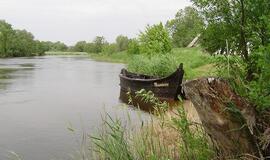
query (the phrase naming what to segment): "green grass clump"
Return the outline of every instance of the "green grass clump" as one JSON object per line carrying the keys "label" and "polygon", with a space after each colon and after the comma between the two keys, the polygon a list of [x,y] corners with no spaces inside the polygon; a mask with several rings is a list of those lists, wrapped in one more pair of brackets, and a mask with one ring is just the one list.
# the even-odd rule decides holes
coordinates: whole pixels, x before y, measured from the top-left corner
{"label": "green grass clump", "polygon": [[94,54],[90,54],[90,58],[99,61],[111,62],[118,63],[123,63],[127,64],[128,71],[144,74],[160,77],[167,76],[174,72],[176,70],[180,63],[184,64],[185,75],[184,78],[187,79],[191,79],[203,76],[210,76],[215,75],[215,68],[214,61],[215,63],[215,58],[206,53],[203,52],[201,48],[174,48],[170,53],[162,54],[154,54],[150,55],[142,54],[128,54],[126,51],[109,54],[104,53]]}
{"label": "green grass clump", "polygon": [[185,75],[185,79],[189,79],[196,78],[202,76],[207,76],[214,75],[215,68],[213,64],[214,62],[214,58],[203,52],[202,52],[200,48],[174,48],[171,53],[164,54],[160,54],[149,57],[145,55],[138,55],[133,57],[128,63],[128,69],[129,71],[138,73],[145,74],[162,77],[163,76],[167,76],[172,73],[176,70],[180,63],[184,64]]}
{"label": "green grass clump", "polygon": [[127,66],[129,67],[127,67],[129,71],[143,74],[155,76],[167,76],[176,70],[179,65],[176,60],[175,57],[170,54],[167,54],[163,55],[156,55],[151,57],[147,57],[143,55],[141,55],[133,56],[135,57],[131,60],[130,60]]}

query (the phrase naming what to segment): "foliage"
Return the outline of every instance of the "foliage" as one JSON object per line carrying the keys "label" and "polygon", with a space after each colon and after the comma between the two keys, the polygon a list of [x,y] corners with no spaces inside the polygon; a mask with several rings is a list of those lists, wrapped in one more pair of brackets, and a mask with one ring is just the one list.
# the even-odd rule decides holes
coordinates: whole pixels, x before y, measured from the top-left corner
{"label": "foliage", "polygon": [[202,45],[208,49],[212,52],[217,51],[218,49],[222,50],[222,53],[226,53],[226,39],[230,45],[229,47],[230,53],[236,53],[241,55],[247,63],[249,60],[248,48],[252,51],[258,49],[260,45],[266,46],[269,42],[269,38],[270,31],[268,27],[267,29],[267,24],[269,24],[269,19],[265,18],[270,16],[270,9],[269,11],[270,4],[268,0],[242,0],[236,1],[226,0],[222,1],[216,0],[192,0],[194,3],[200,10],[208,24],[207,28],[204,32]]}
{"label": "foliage", "polygon": [[73,51],[78,52],[85,52],[86,50],[87,42],[85,41],[79,41],[79,43],[78,41],[72,49]]}
{"label": "foliage", "polygon": [[34,37],[31,33],[26,31],[27,30],[15,30],[13,35],[12,37],[11,44],[9,46],[8,52],[6,53],[11,53],[11,56],[16,57],[27,56],[31,56],[35,51],[34,45],[35,45]]}
{"label": "foliage", "polygon": [[91,58],[92,59],[93,59],[97,61],[109,62],[116,63],[126,63],[131,59],[132,59],[133,56],[129,54],[128,55],[126,51],[122,51],[124,52],[117,52],[110,54],[103,53],[101,54],[89,54]]}
{"label": "foliage", "polygon": [[163,25],[162,23],[159,24],[151,26],[147,26],[145,31],[140,33],[139,38],[140,48],[140,52],[149,55],[158,54],[162,54],[167,53],[171,51],[172,47],[171,38],[170,40],[169,34],[167,30]]}
{"label": "foliage", "polygon": [[117,52],[118,48],[117,44],[111,43],[113,44],[108,44],[104,45],[103,50],[102,48],[102,53],[106,54],[110,54],[109,55],[114,53]]}
{"label": "foliage", "polygon": [[[141,120],[141,126],[136,125],[137,127],[132,128],[126,126],[133,126],[130,120],[125,124],[118,118],[114,120],[113,118],[107,115],[108,118],[104,119],[104,125],[97,136],[92,136],[90,140],[94,143],[93,150],[95,151],[97,159],[110,159],[114,160],[123,159],[128,159],[132,160],[139,159],[146,160],[150,159],[155,160],[182,159],[212,159],[214,151],[208,143],[206,136],[201,127],[189,121],[183,108],[183,106],[178,106],[176,116],[166,116],[163,111],[155,117],[155,121],[151,120],[146,122]],[[168,104],[151,99],[151,94],[144,91],[140,91],[138,96],[147,96],[143,99],[158,103],[156,106],[162,105],[168,105],[164,108],[169,108]]]}
{"label": "foliage", "polygon": [[254,54],[253,54],[251,58],[254,59],[255,65],[254,69],[256,70],[254,74],[254,78],[255,77],[249,84],[249,92],[248,96],[251,102],[255,103],[259,111],[260,110],[270,109],[270,81],[269,83],[270,75],[270,44],[268,47],[262,48]]}
{"label": "foliage", "polygon": [[59,41],[56,42],[51,44],[50,48],[48,49],[51,51],[67,51],[68,47],[68,46],[63,43]]}
{"label": "foliage", "polygon": [[117,51],[119,52],[124,51],[128,49],[129,40],[128,37],[121,35],[119,35],[116,39],[116,43]]}
{"label": "foliage", "polygon": [[18,57],[27,56],[44,55],[46,51],[66,51],[68,48],[65,44],[58,41],[59,42],[51,42],[47,41],[47,42],[35,40],[33,34],[25,30],[14,30],[11,25],[4,21],[5,20],[0,20],[0,57]]}
{"label": "foliage", "polygon": [[101,53],[102,51],[102,49],[107,42],[106,41],[104,37],[102,36],[98,36],[93,40],[94,48],[93,53]]}
{"label": "foliage", "polygon": [[270,65],[270,47],[263,47],[253,53],[251,57],[253,74],[254,77],[252,81],[246,80],[246,71],[247,65],[241,58],[236,56],[220,57],[220,58],[217,64],[218,66],[219,76],[226,77],[230,81],[232,86],[237,93],[244,97],[248,98],[250,102],[252,102],[256,107],[257,111],[262,111],[270,109],[270,82],[269,84],[270,73],[269,69]]}
{"label": "foliage", "polygon": [[132,54],[139,54],[140,52],[140,48],[139,43],[137,39],[131,39],[129,42],[128,46],[127,53]]}
{"label": "foliage", "polygon": [[179,64],[178,65],[174,57],[168,54],[164,54],[166,55],[156,55],[149,58],[144,56],[135,56],[128,64],[128,70],[132,72],[137,72],[149,75],[156,76],[167,76],[176,70]]}
{"label": "foliage", "polygon": [[12,26],[3,20],[0,20],[0,48],[1,46],[0,50],[0,54],[2,58],[3,57],[7,56],[8,52],[9,45],[11,42],[11,36],[13,35],[13,31]]}
{"label": "foliage", "polygon": [[199,13],[195,8],[191,7],[186,7],[185,9],[181,9],[181,10],[177,12],[174,19],[168,21],[166,25],[169,30],[172,37],[173,43],[175,47],[185,47],[198,35],[202,32],[204,27],[204,23],[203,19]]}
{"label": "foliage", "polygon": [[187,79],[189,79],[201,76],[208,75],[214,75],[214,71],[215,67],[210,63],[214,63],[214,62],[213,58],[206,54],[202,52],[200,48],[192,48],[188,49],[180,48],[174,48],[171,53],[163,55],[155,55],[151,57],[150,57],[143,55],[137,55],[132,57],[128,63],[128,69],[129,71],[138,73],[151,75],[160,77],[161,76],[167,76],[174,72],[181,62],[184,64],[185,76],[183,76]]}

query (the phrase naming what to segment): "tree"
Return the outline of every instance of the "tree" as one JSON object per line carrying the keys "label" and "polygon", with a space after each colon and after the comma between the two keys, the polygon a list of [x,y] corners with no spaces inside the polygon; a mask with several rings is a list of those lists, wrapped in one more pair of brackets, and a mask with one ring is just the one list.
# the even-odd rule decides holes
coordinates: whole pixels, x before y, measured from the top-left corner
{"label": "tree", "polygon": [[9,45],[11,40],[11,35],[12,37],[13,31],[12,26],[3,20],[0,20],[0,48],[1,46],[0,51],[0,56],[7,56],[7,53]]}
{"label": "tree", "polygon": [[50,49],[47,45],[47,43],[42,41],[36,40],[35,43],[35,53],[39,56],[44,55],[46,51],[49,51]]}
{"label": "tree", "polygon": [[246,62],[249,61],[249,56],[248,49],[258,49],[260,45],[266,46],[269,42],[269,38],[270,30],[266,28],[268,23],[269,25],[269,21],[270,9],[269,11],[270,4],[268,0],[239,0],[235,1],[229,0],[225,0],[221,1],[217,0],[192,0],[194,3],[200,10],[208,24],[207,29],[205,30],[204,34],[205,42],[212,39],[212,43],[202,44],[207,47],[210,45],[215,46],[214,48],[219,48],[219,45],[215,43],[216,40],[221,38],[219,34],[215,35],[218,37],[209,36],[218,29],[222,35],[223,43],[227,40],[231,45],[230,50],[240,54]]}
{"label": "tree", "polygon": [[87,42],[85,41],[80,41],[76,43],[73,49],[74,49],[75,52],[84,52],[85,50],[85,46],[86,48]]}
{"label": "tree", "polygon": [[140,48],[139,43],[137,39],[131,39],[129,42],[128,46],[127,53],[132,54],[139,54],[140,52]]}
{"label": "tree", "polygon": [[107,43],[104,37],[102,36],[98,36],[93,40],[94,48],[94,53],[101,53],[103,48],[106,43],[107,45]]}
{"label": "tree", "polygon": [[8,52],[10,55],[11,56],[17,57],[26,56],[32,56],[35,51],[35,44],[34,37],[31,33],[26,31],[27,30],[15,30],[14,35],[12,37],[11,43]]}
{"label": "tree", "polygon": [[139,36],[140,50],[140,52],[144,53],[149,55],[154,54],[166,53],[171,51],[172,47],[171,38],[170,40],[169,34],[167,30],[163,25],[162,23],[159,24],[151,26],[148,25],[146,28],[145,32],[141,32]]}
{"label": "tree", "polygon": [[[250,58],[251,53],[257,49],[261,46],[268,46],[270,39],[269,41],[270,29],[266,27],[269,23],[270,9],[269,11],[270,5],[269,0],[239,0],[235,1],[231,0],[192,0],[194,3],[200,10],[208,24],[207,28],[203,34],[204,42],[201,46],[208,48],[214,48],[224,50],[225,54],[225,43],[226,39],[230,44],[229,49],[230,53],[235,53],[241,56],[244,61],[247,65],[246,69],[247,71],[247,79],[249,80],[253,79],[254,65],[254,61]],[[216,34],[216,36],[213,36],[217,29],[220,31],[220,34]],[[218,39],[224,42],[222,43],[217,43]]]}
{"label": "tree", "polygon": [[116,41],[117,51],[121,51],[119,52],[126,50],[127,50],[129,41],[128,37],[121,35],[119,35],[116,39]]}
{"label": "tree", "polygon": [[174,46],[179,47],[185,47],[199,34],[203,31],[204,27],[204,23],[203,19],[199,13],[195,8],[191,7],[186,7],[184,10],[182,9],[176,13],[175,18],[169,21],[168,21],[166,25],[169,30],[172,37],[173,42]]}
{"label": "tree", "polygon": [[53,44],[51,50],[54,51],[66,51],[68,49],[67,45],[66,45],[63,43],[59,41],[54,43]]}
{"label": "tree", "polygon": [[94,53],[95,52],[95,48],[94,43],[89,42],[91,43],[86,43],[85,47],[84,48],[84,52],[90,53]]}
{"label": "tree", "polygon": [[104,45],[102,49],[102,53],[108,54],[112,54],[118,51],[118,47],[117,44],[113,43],[112,44],[108,44]]}

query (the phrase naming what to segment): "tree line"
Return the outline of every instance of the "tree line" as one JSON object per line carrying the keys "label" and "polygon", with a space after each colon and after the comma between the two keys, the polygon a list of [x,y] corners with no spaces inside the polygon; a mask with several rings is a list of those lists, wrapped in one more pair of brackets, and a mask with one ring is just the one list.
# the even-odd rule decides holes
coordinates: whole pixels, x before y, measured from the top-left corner
{"label": "tree line", "polygon": [[25,30],[22,30],[14,29],[11,24],[10,24],[3,20],[0,20],[0,57],[19,57],[28,56],[43,55],[47,51],[66,51],[68,48],[68,46],[61,42],[40,41],[35,39],[32,33],[29,32]]}
{"label": "tree line", "polygon": [[115,52],[121,52],[127,50],[130,39],[126,36],[120,35],[116,38],[115,43],[110,43],[106,41],[105,37],[101,36],[96,36],[92,42],[80,41],[75,44],[75,45],[70,47],[70,51],[80,52],[95,53],[106,53],[111,54]]}
{"label": "tree line", "polygon": [[185,47],[199,34],[203,31],[204,27],[204,22],[203,18],[199,13],[194,7],[187,7],[178,11],[174,19],[168,20],[166,24],[161,23],[152,25],[153,26],[147,25],[144,31],[139,33],[139,36],[131,39],[123,35],[119,35],[113,43],[108,43],[103,36],[98,36],[91,42],[82,41],[75,43],[77,44],[69,49],[72,51],[80,52],[97,53],[102,53],[111,54],[117,52],[127,51],[127,53],[132,54],[153,54],[170,52],[173,47]]}

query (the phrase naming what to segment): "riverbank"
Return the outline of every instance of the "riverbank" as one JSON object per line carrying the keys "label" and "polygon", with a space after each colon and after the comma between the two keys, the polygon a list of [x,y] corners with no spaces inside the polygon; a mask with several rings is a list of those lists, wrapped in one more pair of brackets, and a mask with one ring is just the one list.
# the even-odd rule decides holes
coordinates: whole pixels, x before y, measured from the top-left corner
{"label": "riverbank", "polygon": [[[141,123],[142,125],[131,129],[127,129],[124,124],[128,123],[130,126],[134,126],[128,122],[124,122],[119,119],[113,119],[107,118],[98,134],[90,139],[90,140],[94,147],[94,150],[98,150],[95,156],[99,159],[105,159],[109,157],[113,159],[194,159],[195,157],[199,159],[212,159],[214,152],[208,142],[204,131],[200,125],[198,125],[198,116],[194,108],[190,102],[179,103],[172,111],[157,114],[152,120],[147,122],[143,121]],[[216,59],[205,53],[199,48],[175,48],[170,53],[163,55],[154,55],[150,57],[146,55],[130,55],[126,52],[116,53],[110,55],[106,54],[91,54],[90,57],[97,61],[115,62],[120,63],[125,63],[128,70],[138,73],[153,75],[166,75],[173,71],[180,63],[184,63],[185,77],[186,80],[206,76],[212,76],[216,74],[215,63]]]}
{"label": "riverbank", "polygon": [[[115,63],[122,63],[126,64],[128,69],[131,71],[144,74],[155,74],[155,76],[163,76],[167,74],[163,72],[167,72],[169,73],[174,71],[180,63],[184,63],[184,69],[186,74],[185,77],[187,79],[191,79],[203,76],[214,76],[216,71],[215,66],[215,58],[204,52],[203,52],[201,48],[174,48],[171,52],[165,55],[155,55],[150,58],[146,55],[142,54],[138,55],[132,55],[125,52],[119,52],[111,54],[89,54],[91,59],[98,61],[108,62]],[[163,70],[167,69],[167,71]]]}
{"label": "riverbank", "polygon": [[115,63],[122,63],[127,64],[129,60],[133,58],[133,57],[134,56],[129,54],[125,51],[121,52],[117,52],[112,54],[107,54],[103,53],[97,54],[91,53],[89,54],[91,59],[95,60],[96,61],[106,62]]}
{"label": "riverbank", "polygon": [[52,51],[45,52],[45,55],[88,55],[88,53],[84,52],[65,52],[53,51]]}

